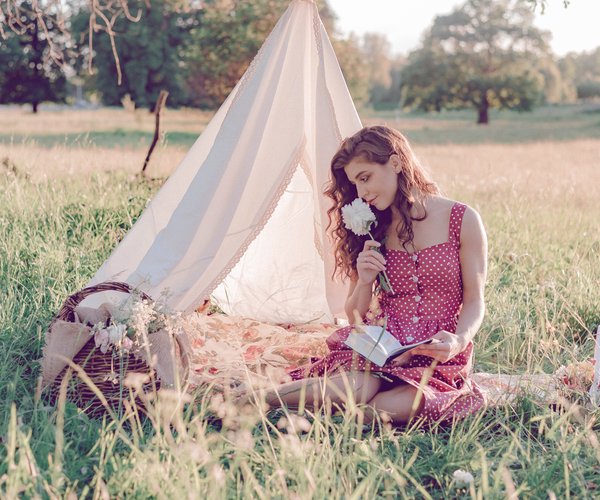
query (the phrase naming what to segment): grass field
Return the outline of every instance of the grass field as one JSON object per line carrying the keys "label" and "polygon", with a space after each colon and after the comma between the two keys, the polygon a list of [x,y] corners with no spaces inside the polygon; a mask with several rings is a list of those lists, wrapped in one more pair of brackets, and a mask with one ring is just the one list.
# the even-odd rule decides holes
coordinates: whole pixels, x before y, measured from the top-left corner
{"label": "grass field", "polygon": [[[165,137],[152,159],[148,172],[160,180],[146,181],[132,175],[141,169],[152,134],[153,116],[145,112],[114,110],[41,112],[38,117],[18,109],[0,109],[0,486],[1,497],[192,498],[463,498],[597,498],[600,488],[599,413],[575,406],[554,410],[526,395],[513,406],[494,409],[459,423],[454,428],[410,429],[373,428],[356,424],[356,407],[340,416],[305,414],[306,422],[288,417],[287,425],[276,425],[283,412],[267,414],[258,411],[250,418],[234,415],[238,425],[216,425],[206,417],[210,404],[200,399],[170,420],[158,418],[128,427],[121,421],[91,420],[69,403],[55,407],[34,398],[45,328],[65,297],[84,285],[129,228],[211,117],[207,113],[167,110],[164,122]],[[419,155],[447,195],[472,205],[481,212],[488,234],[490,251],[486,318],[476,341],[476,371],[511,373],[552,373],[561,365],[585,360],[593,356],[593,333],[600,323],[600,110],[592,107],[543,108],[531,114],[493,113],[490,127],[476,127],[473,112],[447,113],[437,116],[388,113],[364,114],[366,123],[384,122],[405,131]],[[458,487],[451,475],[457,469],[469,470],[476,478],[470,486]]]}

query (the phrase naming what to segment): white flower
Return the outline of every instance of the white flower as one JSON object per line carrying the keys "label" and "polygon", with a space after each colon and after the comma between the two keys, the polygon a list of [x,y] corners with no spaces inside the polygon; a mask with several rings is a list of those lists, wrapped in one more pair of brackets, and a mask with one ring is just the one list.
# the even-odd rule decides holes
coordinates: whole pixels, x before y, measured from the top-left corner
{"label": "white flower", "polygon": [[164,315],[164,327],[170,335],[176,335],[180,333],[183,329],[183,319],[182,315],[180,311],[173,313]]}
{"label": "white flower", "polygon": [[356,198],[353,202],[342,207],[342,219],[346,228],[350,230],[355,234],[361,236],[368,234],[373,223],[376,223],[376,218],[369,205],[360,198]]}
{"label": "white flower", "polygon": [[106,329],[100,329],[95,331],[94,336],[95,346],[100,347],[101,353],[106,353],[108,349],[109,337],[108,333]]}
{"label": "white flower", "polygon": [[109,344],[116,344],[122,340],[126,333],[126,326],[123,324],[119,324],[115,325],[113,324],[106,328],[108,334]]}
{"label": "white flower", "polygon": [[453,478],[456,483],[457,487],[468,486],[474,482],[474,478],[472,474],[463,470],[459,469],[453,472]]}
{"label": "white flower", "polygon": [[122,340],[121,345],[122,349],[126,351],[130,351],[134,348],[134,344],[132,340],[129,338],[130,337],[124,336]]}
{"label": "white flower", "polygon": [[122,342],[126,339],[127,327],[123,324],[114,324],[104,328],[93,327],[95,346],[100,348],[102,353],[106,353],[111,345],[116,345]]}
{"label": "white flower", "polygon": [[172,336],[182,331],[182,317],[180,313],[171,313],[167,306],[143,298],[137,293],[132,293],[116,307],[111,315],[111,325],[107,327],[102,323],[95,324],[91,332],[94,337],[96,347],[100,348],[101,352],[105,353],[114,347],[121,351],[127,352],[144,347],[148,334],[157,332],[165,327]]}
{"label": "white flower", "polygon": [[157,316],[152,304],[151,304],[146,300],[138,300],[131,305],[131,314],[127,321],[134,329],[137,335],[140,336],[150,333],[148,329],[150,324]]}

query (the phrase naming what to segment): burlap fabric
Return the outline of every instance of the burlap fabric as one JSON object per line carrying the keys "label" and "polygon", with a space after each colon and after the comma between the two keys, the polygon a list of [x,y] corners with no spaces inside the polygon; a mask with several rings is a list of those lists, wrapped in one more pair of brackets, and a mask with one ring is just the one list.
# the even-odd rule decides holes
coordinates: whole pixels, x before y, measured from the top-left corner
{"label": "burlap fabric", "polygon": [[102,393],[110,405],[115,407],[123,396],[123,384],[134,372],[143,376],[143,391],[157,390],[162,387],[184,386],[189,369],[190,346],[184,331],[174,335],[162,329],[148,335],[148,342],[146,346],[137,346],[128,353],[120,354],[113,351],[103,353],[96,347],[92,331],[93,325],[100,323],[107,324],[113,314],[115,306],[107,302],[96,308],[85,307],[78,305],[84,298],[98,290],[112,289],[126,292],[131,290],[124,284],[107,282],[81,291],[68,298],[46,334],[41,362],[42,374],[42,388],[55,393],[69,366],[81,367],[86,376],[77,375],[69,388],[68,397],[94,414],[103,406],[95,394],[91,384]]}

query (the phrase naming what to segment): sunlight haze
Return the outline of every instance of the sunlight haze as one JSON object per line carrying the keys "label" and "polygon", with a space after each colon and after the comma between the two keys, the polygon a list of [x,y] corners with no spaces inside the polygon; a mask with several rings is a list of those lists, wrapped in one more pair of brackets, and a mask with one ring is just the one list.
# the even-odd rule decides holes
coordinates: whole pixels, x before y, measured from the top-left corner
{"label": "sunlight haze", "polygon": [[[329,4],[337,16],[337,24],[343,35],[352,32],[361,35],[366,32],[379,32],[386,35],[392,47],[392,52],[406,54],[418,47],[424,31],[430,27],[435,16],[449,13],[464,2],[456,0],[429,0],[417,2],[402,0],[371,0],[367,2],[360,0],[329,0]],[[600,38],[597,27],[600,16],[600,0],[572,0],[569,6],[565,9],[562,0],[549,0],[544,14],[537,8],[535,26],[552,32],[551,47],[557,55],[562,56],[571,51],[591,51],[600,45]]]}

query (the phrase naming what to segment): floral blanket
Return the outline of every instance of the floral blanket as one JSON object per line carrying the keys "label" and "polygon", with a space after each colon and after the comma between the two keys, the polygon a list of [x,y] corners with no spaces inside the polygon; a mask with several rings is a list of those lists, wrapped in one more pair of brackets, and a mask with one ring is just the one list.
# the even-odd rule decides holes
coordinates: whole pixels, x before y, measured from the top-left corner
{"label": "floral blanket", "polygon": [[[191,387],[213,383],[218,386],[249,384],[254,386],[279,384],[290,380],[287,371],[310,362],[312,357],[320,357],[327,354],[326,338],[338,327],[330,324],[274,325],[243,318],[214,314],[192,313],[184,319],[184,327],[192,349],[189,380]],[[589,388],[594,375],[594,364],[592,360],[560,368],[555,374],[529,374],[515,375],[488,373],[474,373],[472,378],[487,394],[488,404],[492,406],[512,403],[521,395],[526,393],[545,403],[554,403],[570,393],[584,394]]]}
{"label": "floral blanket", "polygon": [[328,351],[324,340],[337,328],[333,325],[316,323],[299,325],[276,325],[258,322],[250,319],[217,314],[207,315],[200,313],[193,313],[184,318],[184,328],[188,336],[192,351],[190,363],[190,375],[188,379],[192,386],[210,383],[221,385],[280,383],[290,380],[287,374],[287,370],[309,363],[311,358],[325,355]]}

